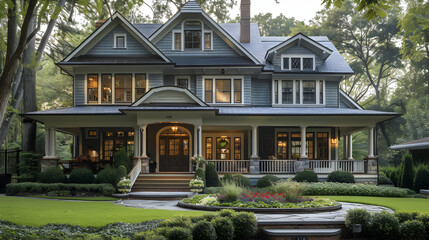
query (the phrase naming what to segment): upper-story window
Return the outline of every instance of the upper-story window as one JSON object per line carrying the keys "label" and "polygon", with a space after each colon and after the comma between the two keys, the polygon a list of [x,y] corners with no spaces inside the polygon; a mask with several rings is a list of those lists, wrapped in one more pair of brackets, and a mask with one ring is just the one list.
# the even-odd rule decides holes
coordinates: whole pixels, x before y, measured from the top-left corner
{"label": "upper-story window", "polygon": [[234,76],[229,77],[227,76],[221,76],[217,77],[204,77],[203,81],[204,87],[204,98],[207,103],[222,104],[228,103],[239,104],[243,104],[243,78]]}
{"label": "upper-story window", "polygon": [[171,33],[173,34],[172,39],[172,49],[181,51],[194,50],[212,50],[212,43],[213,39],[212,30],[204,30],[204,25],[201,21],[197,20],[188,20],[183,22],[180,30],[175,30]]}
{"label": "upper-story window", "polygon": [[143,73],[121,73],[119,74],[105,73],[99,74],[87,74],[86,95],[87,103],[92,104],[100,104],[131,103],[138,99],[148,91],[148,81],[147,74]]}
{"label": "upper-story window", "polygon": [[294,104],[309,105],[321,105],[325,103],[325,84],[323,80],[273,80],[273,97],[272,101],[274,105],[290,105]]}
{"label": "upper-story window", "polygon": [[295,55],[283,54],[281,57],[281,68],[282,70],[301,71],[311,71],[315,70],[315,56],[313,55]]}
{"label": "upper-story window", "polygon": [[181,87],[190,89],[190,77],[188,76],[176,76],[175,79],[175,85]]}
{"label": "upper-story window", "polygon": [[127,48],[127,37],[126,33],[115,33],[114,36],[114,48]]}

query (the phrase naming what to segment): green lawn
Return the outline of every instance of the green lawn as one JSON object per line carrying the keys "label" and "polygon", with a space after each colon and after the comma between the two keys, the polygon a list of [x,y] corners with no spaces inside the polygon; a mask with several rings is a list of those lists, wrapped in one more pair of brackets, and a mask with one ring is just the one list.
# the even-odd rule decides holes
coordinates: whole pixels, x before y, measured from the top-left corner
{"label": "green lawn", "polygon": [[166,210],[144,209],[130,208],[117,205],[111,202],[77,201],[61,201],[0,196],[0,220],[6,220],[18,224],[36,226],[42,226],[51,223],[87,226],[103,226],[110,223],[119,222],[137,223],[149,220],[162,219],[166,219],[177,215],[192,216],[201,215],[205,212],[195,211],[172,211]]}
{"label": "green lawn", "polygon": [[321,198],[327,198],[338,201],[347,202],[352,202],[384,206],[392,209],[396,211],[416,211],[429,213],[429,199],[415,198],[400,198],[378,197],[354,196],[318,196]]}
{"label": "green lawn", "polygon": [[40,195],[36,195],[31,197],[38,198],[52,199],[69,200],[75,200],[92,201],[117,201],[118,199],[119,198],[109,197],[63,197],[57,196],[59,197],[44,196]]}

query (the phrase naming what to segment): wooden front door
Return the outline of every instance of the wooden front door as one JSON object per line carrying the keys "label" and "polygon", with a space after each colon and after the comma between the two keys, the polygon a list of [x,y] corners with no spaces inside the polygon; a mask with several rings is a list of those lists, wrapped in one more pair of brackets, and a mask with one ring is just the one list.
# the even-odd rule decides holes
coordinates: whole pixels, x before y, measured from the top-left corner
{"label": "wooden front door", "polygon": [[179,128],[172,127],[162,132],[159,137],[159,172],[189,172],[189,135],[184,131]]}

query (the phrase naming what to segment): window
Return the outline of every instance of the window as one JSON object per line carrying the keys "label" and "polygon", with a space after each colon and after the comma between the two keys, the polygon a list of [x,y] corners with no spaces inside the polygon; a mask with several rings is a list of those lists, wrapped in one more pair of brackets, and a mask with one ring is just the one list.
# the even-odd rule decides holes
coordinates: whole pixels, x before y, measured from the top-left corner
{"label": "window", "polygon": [[[292,159],[299,159],[301,154],[301,134],[299,133],[292,133],[291,144],[292,155]],[[314,133],[311,133],[307,132],[306,135],[306,147],[307,157],[310,159],[314,159]]]}
{"label": "window", "polygon": [[239,137],[235,137],[234,140],[234,160],[241,160],[241,138]]}
{"label": "window", "polygon": [[199,30],[188,30],[186,31],[185,32],[185,49],[189,49],[187,50],[194,49],[201,49],[201,31]]}
{"label": "window", "polygon": [[273,94],[272,92],[273,99],[273,104],[282,104],[286,105],[295,104],[320,105],[324,104],[324,80],[273,80]]}
{"label": "window", "polygon": [[213,158],[213,151],[212,153],[213,145],[213,141],[211,137],[206,137],[206,160],[212,160]]}
{"label": "window", "polygon": [[181,46],[182,41],[182,37],[181,32],[173,32],[174,36],[173,41],[174,39],[173,46],[174,46],[173,50],[181,50],[182,48],[182,44]]}
{"label": "window", "polygon": [[329,148],[328,133],[326,132],[320,132],[318,133],[317,134],[317,159],[322,160],[328,160],[329,156]]}
{"label": "window", "polygon": [[190,81],[189,77],[176,77],[175,82],[176,82],[176,86],[186,88],[188,88],[189,90],[190,86]]}
{"label": "window", "polygon": [[212,48],[212,33],[210,32],[205,32],[204,35],[204,50],[211,50]]}
{"label": "window", "polygon": [[110,74],[102,74],[101,77],[102,98],[102,103],[112,103],[112,75]]}
{"label": "window", "polygon": [[90,103],[98,103],[98,74],[88,74],[87,85],[87,102]]}
{"label": "window", "polygon": [[88,129],[87,138],[96,138],[98,137],[97,132],[97,130],[90,129],[89,131]]}
{"label": "window", "polygon": [[290,55],[286,54],[281,56],[281,68],[282,70],[303,71],[311,71],[315,70],[315,56],[313,55],[306,55],[302,56],[296,55]]}
{"label": "window", "polygon": [[280,159],[288,159],[288,133],[283,132],[279,132],[278,134],[277,132],[277,158]]}
{"label": "window", "polygon": [[116,74],[115,79],[115,99],[117,103],[130,103],[132,100],[132,75],[130,74]]}
{"label": "window", "polygon": [[135,98],[138,99],[146,93],[147,89],[147,85],[146,74],[135,74]]}
{"label": "window", "polygon": [[231,138],[229,137],[217,137],[216,140],[216,159],[219,160],[231,160],[231,151],[230,153],[231,147]]}
{"label": "window", "polygon": [[124,33],[118,33],[114,34],[114,48],[125,48],[127,47],[126,40],[126,34]]}
{"label": "window", "polygon": [[222,76],[218,78],[204,78],[204,98],[207,103],[232,103],[239,104],[243,102],[243,78],[236,78],[232,77],[230,78]]}

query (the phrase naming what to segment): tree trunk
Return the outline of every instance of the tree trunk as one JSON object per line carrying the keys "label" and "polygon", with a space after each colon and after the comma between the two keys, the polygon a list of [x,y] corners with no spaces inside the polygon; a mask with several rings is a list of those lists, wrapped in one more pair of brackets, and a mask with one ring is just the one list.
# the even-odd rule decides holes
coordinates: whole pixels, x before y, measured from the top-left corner
{"label": "tree trunk", "polygon": [[7,38],[7,42],[6,61],[7,61],[11,58],[16,49],[18,41],[17,40],[17,26],[16,5],[16,0],[11,0],[11,5],[9,9],[8,10],[8,21],[7,28],[8,26]]}

